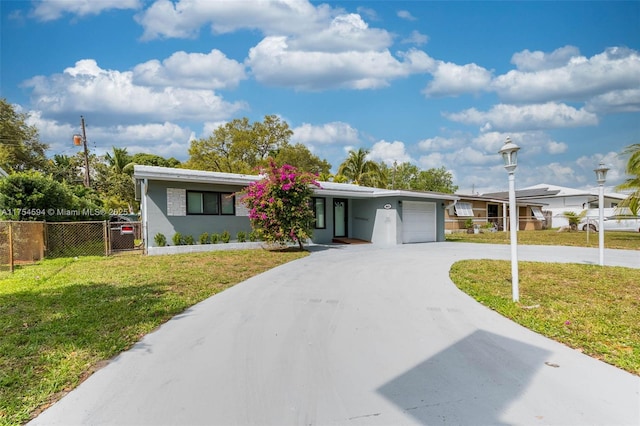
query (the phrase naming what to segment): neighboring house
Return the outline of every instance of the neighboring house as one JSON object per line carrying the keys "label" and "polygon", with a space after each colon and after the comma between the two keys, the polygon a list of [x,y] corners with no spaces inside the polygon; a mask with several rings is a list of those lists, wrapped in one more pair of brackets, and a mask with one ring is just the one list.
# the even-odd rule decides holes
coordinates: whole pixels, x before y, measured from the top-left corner
{"label": "neighboring house", "polygon": [[[550,219],[549,228],[557,228],[568,225],[568,221],[563,212],[569,211],[578,214],[585,210],[598,208],[598,188],[591,190],[582,190],[547,184],[540,184],[516,190],[517,204],[526,203],[544,203],[543,211]],[[626,198],[626,195],[614,193],[605,193],[604,200],[604,208],[607,209],[615,208],[620,202]],[[499,197],[509,197],[507,192],[484,194],[484,196]]]}
{"label": "neighboring house", "polygon": [[6,172],[1,168],[0,169],[0,178],[8,176],[8,173]]}
{"label": "neighboring house", "polygon": [[[508,230],[509,217],[508,200],[508,193],[505,198],[483,195],[454,194],[461,198],[446,209],[445,218],[445,229],[449,232],[464,230],[468,219],[472,219],[474,226],[483,227],[492,225],[495,230]],[[545,204],[536,202],[517,200],[519,230],[539,230],[545,228],[545,218],[541,212]]]}
{"label": "neighboring house", "polygon": [[[315,226],[312,241],[316,243],[328,243],[340,238],[354,238],[385,245],[420,242],[445,241],[445,208],[460,197],[451,194],[390,190],[329,182],[320,182],[321,188],[314,188],[313,206],[315,213]],[[153,246],[155,234],[162,233],[169,242],[176,232],[186,235],[192,235],[196,241],[201,233],[221,233],[227,230],[234,238],[238,231],[251,231],[247,210],[234,193],[241,191],[254,181],[259,180],[260,176],[135,165],[134,172],[137,195],[141,202],[141,213],[143,225],[143,237],[146,248]]]}

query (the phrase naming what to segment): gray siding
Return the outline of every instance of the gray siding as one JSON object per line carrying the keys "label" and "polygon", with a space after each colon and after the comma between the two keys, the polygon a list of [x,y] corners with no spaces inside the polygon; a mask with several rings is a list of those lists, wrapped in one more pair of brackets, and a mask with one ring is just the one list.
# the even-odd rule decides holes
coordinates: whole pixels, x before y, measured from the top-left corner
{"label": "gray siding", "polygon": [[147,199],[148,246],[155,246],[154,238],[157,233],[163,233],[167,239],[168,244],[173,245],[172,240],[173,235],[178,232],[185,236],[192,235],[197,243],[200,235],[205,232],[210,234],[228,231],[231,235],[232,240],[236,238],[238,231],[250,232],[251,228],[248,216],[203,215],[167,216],[167,188],[178,188],[199,191],[232,192],[240,191],[243,187],[235,186],[227,186],[208,184],[173,182],[155,181],[150,179],[146,195]]}

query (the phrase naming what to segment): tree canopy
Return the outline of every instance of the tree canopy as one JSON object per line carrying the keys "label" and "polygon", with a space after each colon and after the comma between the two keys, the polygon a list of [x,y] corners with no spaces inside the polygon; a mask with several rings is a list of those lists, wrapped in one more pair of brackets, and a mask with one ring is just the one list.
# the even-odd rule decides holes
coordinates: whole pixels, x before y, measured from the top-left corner
{"label": "tree canopy", "polygon": [[634,215],[638,215],[640,211],[640,142],[629,146],[623,151],[623,155],[627,155],[629,156],[625,171],[628,177],[624,182],[617,187],[617,189],[626,190],[632,190],[631,194],[619,205],[622,207],[628,207]]}
{"label": "tree canopy", "polygon": [[231,173],[252,173],[260,167],[269,167],[268,159],[273,158],[278,165],[288,164],[306,172],[315,173],[329,172],[331,166],[328,162],[312,154],[307,147],[302,144],[291,145],[290,140],[293,134],[286,122],[282,121],[276,115],[266,115],[263,122],[256,122],[250,123],[248,118],[235,119],[215,129],[212,135],[207,138],[192,141],[189,150],[189,160],[182,166],[192,169],[224,172]]}
{"label": "tree canopy", "polygon": [[339,166],[338,175],[343,176],[350,182],[359,185],[375,187],[382,187],[386,186],[386,180],[383,172],[378,163],[367,159],[369,151],[360,147],[357,151],[351,150],[348,154],[347,159]]}
{"label": "tree canopy", "polygon": [[8,172],[13,171],[19,172],[29,170],[45,171],[48,163],[45,153],[49,145],[40,142],[37,127],[26,124],[27,114],[17,112],[12,105],[7,102],[6,99],[0,99],[0,167]]}

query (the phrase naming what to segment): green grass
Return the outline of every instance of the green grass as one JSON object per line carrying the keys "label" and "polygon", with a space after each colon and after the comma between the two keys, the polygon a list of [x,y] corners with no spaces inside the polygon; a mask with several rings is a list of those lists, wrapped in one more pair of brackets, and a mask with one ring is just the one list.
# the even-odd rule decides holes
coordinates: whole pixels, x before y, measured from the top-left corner
{"label": "green grass", "polygon": [[165,256],[133,256],[68,258],[48,260],[32,265],[18,267],[14,274],[0,271],[0,425],[23,424],[64,393],[72,389],[106,360],[129,348],[143,336],[190,306],[252,276],[292,260],[305,256],[306,252],[248,250]]}
{"label": "green grass", "polygon": [[459,288],[483,304],[518,323],[537,332],[634,374],[640,375],[640,269],[573,264],[559,264],[532,262],[519,262],[520,303],[512,303],[510,261],[478,260],[465,260],[454,264],[450,272],[451,279]]}
{"label": "green grass", "polygon": [[[599,243],[598,234],[593,232],[588,233],[583,231],[577,232],[557,232],[557,230],[546,230],[542,231],[519,231],[517,234],[518,244],[527,245],[555,245],[589,247],[599,248]],[[469,242],[503,244],[510,244],[510,232],[487,232],[478,234],[456,233],[446,235],[446,240],[454,242]],[[621,249],[640,250],[640,233],[636,232],[619,232],[607,231],[605,234],[605,248]]]}

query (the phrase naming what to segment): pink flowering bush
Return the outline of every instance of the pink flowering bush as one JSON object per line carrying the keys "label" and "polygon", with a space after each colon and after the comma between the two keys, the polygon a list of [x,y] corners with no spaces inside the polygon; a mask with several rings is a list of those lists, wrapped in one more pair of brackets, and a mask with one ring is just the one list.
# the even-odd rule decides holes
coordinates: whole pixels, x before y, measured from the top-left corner
{"label": "pink flowering bush", "polygon": [[320,187],[314,176],[308,173],[299,173],[294,166],[286,165],[279,167],[270,159],[269,169],[261,171],[266,176],[261,180],[250,184],[246,190],[241,193],[241,201],[247,206],[252,227],[264,241],[281,243],[292,242],[299,244],[301,250],[303,247],[303,241],[312,237],[312,225],[314,221],[314,214],[311,204],[311,199],[313,192],[312,186]]}

